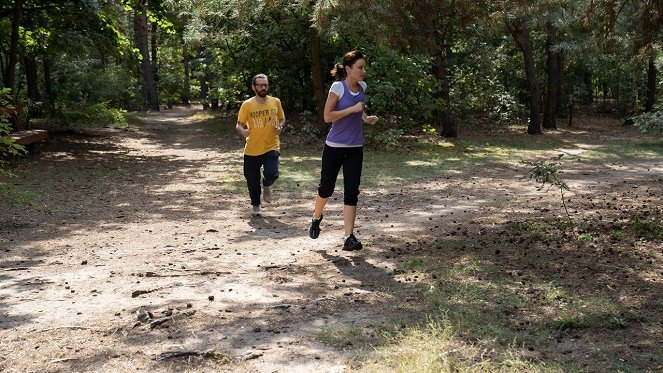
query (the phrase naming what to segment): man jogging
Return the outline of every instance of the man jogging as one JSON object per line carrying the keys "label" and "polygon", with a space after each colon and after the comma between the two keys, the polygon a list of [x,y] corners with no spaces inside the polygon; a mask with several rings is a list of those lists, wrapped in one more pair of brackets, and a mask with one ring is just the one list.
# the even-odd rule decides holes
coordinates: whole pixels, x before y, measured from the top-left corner
{"label": "man jogging", "polygon": [[[251,207],[250,214],[258,217],[261,213],[261,188],[264,202],[270,203],[272,199],[272,185],[279,176],[278,167],[278,161],[280,154],[280,137],[285,121],[285,116],[279,99],[268,95],[269,87],[268,77],[264,74],[258,74],[252,78],[252,86],[255,96],[243,102],[239,111],[236,127],[237,132],[246,140],[244,151],[244,162],[243,169],[249,192]],[[262,181],[260,173],[262,167],[263,174]]]}

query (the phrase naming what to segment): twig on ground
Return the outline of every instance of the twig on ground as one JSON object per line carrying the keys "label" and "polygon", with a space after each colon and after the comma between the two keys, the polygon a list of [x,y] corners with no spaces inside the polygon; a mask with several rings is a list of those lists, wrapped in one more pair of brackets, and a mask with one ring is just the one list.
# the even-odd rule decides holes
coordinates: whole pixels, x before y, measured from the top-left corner
{"label": "twig on ground", "polygon": [[207,350],[203,351],[199,350],[182,350],[178,351],[170,351],[162,352],[159,356],[159,360],[163,360],[180,357],[188,357],[193,356],[205,358],[212,358],[229,362],[233,359],[227,354],[213,350]]}

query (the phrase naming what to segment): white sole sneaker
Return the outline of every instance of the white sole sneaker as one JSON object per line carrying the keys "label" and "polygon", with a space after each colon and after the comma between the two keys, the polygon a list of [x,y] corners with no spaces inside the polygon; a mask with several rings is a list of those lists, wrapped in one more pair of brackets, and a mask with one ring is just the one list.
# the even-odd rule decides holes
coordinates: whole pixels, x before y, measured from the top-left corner
{"label": "white sole sneaker", "polygon": [[256,205],[258,206],[252,206],[251,211],[251,215],[254,216],[260,216],[261,214],[261,209],[260,205]]}

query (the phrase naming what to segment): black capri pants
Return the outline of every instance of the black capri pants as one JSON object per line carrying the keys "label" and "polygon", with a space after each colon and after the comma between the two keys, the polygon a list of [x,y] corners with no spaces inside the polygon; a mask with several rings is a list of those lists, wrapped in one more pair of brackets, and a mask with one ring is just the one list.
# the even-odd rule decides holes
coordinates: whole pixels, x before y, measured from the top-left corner
{"label": "black capri pants", "polygon": [[318,188],[318,195],[322,198],[328,198],[333,194],[338,174],[341,167],[343,168],[344,188],[344,205],[356,206],[358,201],[359,189],[363,160],[363,147],[332,147],[325,144],[322,156],[321,179]]}

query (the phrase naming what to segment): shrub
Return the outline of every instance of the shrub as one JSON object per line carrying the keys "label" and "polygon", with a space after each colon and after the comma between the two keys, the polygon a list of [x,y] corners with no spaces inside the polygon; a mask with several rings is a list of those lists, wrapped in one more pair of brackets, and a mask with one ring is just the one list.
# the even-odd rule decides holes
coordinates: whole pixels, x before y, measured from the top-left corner
{"label": "shrub", "polygon": [[653,112],[648,112],[640,114],[631,118],[634,122],[634,126],[639,129],[642,133],[657,134],[663,134],[663,111],[655,111]]}
{"label": "shrub", "polygon": [[61,112],[50,118],[50,125],[57,128],[70,128],[93,127],[104,127],[123,128],[128,125],[124,110],[112,108],[109,108],[107,102],[95,104],[81,110],[76,110]]}

